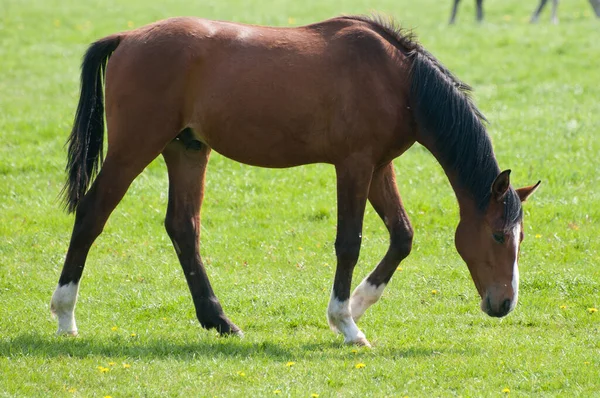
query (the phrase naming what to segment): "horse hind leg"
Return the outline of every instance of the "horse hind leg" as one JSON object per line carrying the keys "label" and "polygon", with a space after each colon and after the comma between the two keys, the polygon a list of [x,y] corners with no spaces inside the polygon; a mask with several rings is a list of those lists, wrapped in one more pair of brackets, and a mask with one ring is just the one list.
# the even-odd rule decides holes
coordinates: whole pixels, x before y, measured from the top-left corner
{"label": "horse hind leg", "polygon": [[541,12],[545,6],[547,2],[547,0],[540,0],[540,2],[538,6],[534,11],[530,20],[530,23],[537,23],[539,19]]}
{"label": "horse hind leg", "polygon": [[484,18],[483,5],[483,0],[477,0],[476,3],[476,18],[477,22],[482,22]]}
{"label": "horse hind leg", "polygon": [[127,160],[118,158],[109,151],[102,168],[96,179],[77,207],[75,221],[69,247],[58,283],[51,300],[50,308],[53,315],[58,318],[58,330],[56,334],[77,335],[77,328],[75,320],[74,311],[78,293],[79,284],[90,248],[95,240],[101,233],[108,218],[126,192],[131,183],[152,159],[149,157],[145,159],[132,152]]}
{"label": "horse hind leg", "polygon": [[58,318],[58,334],[77,335],[77,329],[74,313],[79,285],[89,250],[96,238],[100,235],[109,216],[123,197],[132,182],[144,169],[147,165],[159,155],[167,143],[176,135],[177,131],[169,121],[160,117],[151,118],[131,117],[137,112],[131,112],[127,109],[108,119],[108,151],[101,170],[90,188],[77,206],[74,226],[69,246],[57,288],[52,297],[50,307],[52,314]]}
{"label": "horse hind leg", "polygon": [[453,6],[451,12],[451,14],[449,22],[451,25],[455,23],[458,7],[460,0],[454,0]]}
{"label": "horse hind leg", "polygon": [[186,129],[180,134],[179,138],[168,145],[163,152],[169,175],[169,195],[165,226],[179,259],[191,293],[199,322],[206,329],[214,328],[221,334],[236,334],[242,336],[241,330],[226,317],[218,300],[213,291],[199,253],[200,221],[200,210],[203,198],[205,173],[210,153],[209,147],[194,139],[191,131]]}
{"label": "horse hind leg", "polygon": [[400,263],[411,252],[413,233],[409,219],[403,207],[397,187],[392,162],[374,172],[368,198],[371,203],[385,224],[390,234],[390,242],[389,247],[384,257],[373,271],[357,286],[352,295],[350,302],[351,313],[354,320],[357,321],[369,307],[379,300],[386,286]]}

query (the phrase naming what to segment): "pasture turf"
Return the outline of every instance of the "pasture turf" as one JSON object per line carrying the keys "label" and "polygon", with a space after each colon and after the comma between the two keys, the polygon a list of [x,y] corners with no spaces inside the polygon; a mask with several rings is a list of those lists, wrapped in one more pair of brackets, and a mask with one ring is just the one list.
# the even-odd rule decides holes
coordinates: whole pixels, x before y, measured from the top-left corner
{"label": "pasture turf", "polygon": [[[0,10],[0,396],[124,397],[129,396],[379,396],[592,396],[600,392],[600,315],[590,309],[600,307],[600,188],[599,168],[600,138],[600,23],[585,0],[561,3],[558,26],[550,25],[548,11],[537,26],[526,23],[536,1],[487,1],[485,24],[475,24],[473,1],[462,4],[456,27],[446,26],[451,1],[423,0],[270,1],[106,0],[95,2],[68,0],[2,0]],[[514,186],[544,183],[525,206],[525,240],[522,247],[520,302],[515,312],[500,321],[483,315],[469,272],[454,249],[453,236],[458,214],[454,195],[441,168],[427,151],[417,145],[395,162],[399,186],[416,232],[414,250],[398,271],[380,302],[369,310],[359,324],[374,346],[372,350],[347,346],[328,329],[325,314],[334,271],[335,192],[333,167],[314,165],[284,170],[267,170],[240,165],[213,153],[207,177],[207,193],[203,209],[202,252],[215,290],[230,318],[246,332],[245,339],[221,338],[199,326],[182,272],[163,226],[168,180],[162,159],[157,159],[134,183],[92,249],[84,272],[76,314],[80,337],[55,337],[56,322],[50,318],[48,304],[59,277],[74,219],[62,212],[56,199],[64,180],[65,143],[77,103],[80,59],[88,43],[105,35],[171,16],[188,15],[261,24],[301,25],[341,14],[363,14],[373,11],[389,14],[417,33],[422,43],[460,77],[475,87],[475,100],[491,122],[489,129],[501,168],[511,168]],[[363,247],[354,280],[356,284],[373,268],[386,250],[388,238],[381,222],[369,205],[365,220]]]}

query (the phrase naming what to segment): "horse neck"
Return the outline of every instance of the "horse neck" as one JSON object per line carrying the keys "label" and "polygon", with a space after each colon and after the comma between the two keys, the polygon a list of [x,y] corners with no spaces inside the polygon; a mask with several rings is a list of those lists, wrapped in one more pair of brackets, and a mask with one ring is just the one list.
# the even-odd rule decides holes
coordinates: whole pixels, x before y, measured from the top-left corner
{"label": "horse neck", "polygon": [[479,131],[467,133],[476,137],[476,139],[468,139],[454,145],[442,144],[428,133],[426,138],[417,140],[432,153],[445,172],[454,191],[459,205],[461,218],[476,212],[480,213],[484,211],[489,201],[492,184],[500,172],[490,141],[484,128]]}

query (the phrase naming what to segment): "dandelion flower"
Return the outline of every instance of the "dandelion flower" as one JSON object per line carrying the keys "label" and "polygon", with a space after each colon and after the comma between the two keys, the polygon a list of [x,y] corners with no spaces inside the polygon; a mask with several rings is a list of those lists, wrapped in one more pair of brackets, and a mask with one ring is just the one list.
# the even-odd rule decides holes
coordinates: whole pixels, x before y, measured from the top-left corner
{"label": "dandelion flower", "polygon": [[136,337],[137,336],[136,333],[131,333],[130,336],[132,337]]}
{"label": "dandelion flower", "polygon": [[589,308],[587,309],[590,314],[598,312],[598,309],[596,308]]}
{"label": "dandelion flower", "polygon": [[563,310],[567,308],[567,306],[566,305],[562,305],[561,304],[560,309],[564,309]]}
{"label": "dandelion flower", "polygon": [[242,371],[238,371],[238,375],[241,377],[245,377],[246,376],[245,372]]}
{"label": "dandelion flower", "polygon": [[403,270],[402,267],[397,267],[397,271],[402,271]]}
{"label": "dandelion flower", "polygon": [[127,369],[131,367],[131,365],[127,363],[124,363],[122,364],[123,368]]}
{"label": "dandelion flower", "polygon": [[109,362],[108,365],[110,366],[114,366],[117,364],[114,362]]}
{"label": "dandelion flower", "polygon": [[506,394],[510,393],[510,389],[509,388],[505,388],[501,391],[504,393],[508,393]]}
{"label": "dandelion flower", "polygon": [[275,394],[281,394],[281,390],[279,389],[275,390],[272,392]]}
{"label": "dandelion flower", "polygon": [[77,391],[75,388],[72,387],[68,389],[69,394],[70,393],[73,393]]}
{"label": "dandelion flower", "polygon": [[318,398],[319,396],[319,394],[313,393],[311,394],[311,398]]}
{"label": "dandelion flower", "polygon": [[542,237],[542,235],[541,234],[537,234],[536,233],[535,238],[539,238],[538,239]]}
{"label": "dandelion flower", "polygon": [[286,365],[287,367],[291,367],[295,365],[295,362],[289,361],[291,362],[287,362]]}
{"label": "dandelion flower", "polygon": [[584,363],[585,365],[589,365],[591,363],[589,361],[585,361]]}
{"label": "dandelion flower", "polygon": [[360,369],[365,367],[366,365],[363,363],[357,363],[355,366],[356,369]]}
{"label": "dandelion flower", "polygon": [[110,369],[102,366],[98,366],[98,370],[102,373],[106,373],[110,371]]}
{"label": "dandelion flower", "polygon": [[113,331],[117,331],[118,329],[118,327],[116,326],[114,326],[110,329]]}
{"label": "dandelion flower", "polygon": [[439,293],[439,291],[434,289],[434,290],[431,291],[432,294],[435,295]]}
{"label": "dandelion flower", "polygon": [[358,351],[357,349],[352,349],[351,352],[355,354],[359,352]]}

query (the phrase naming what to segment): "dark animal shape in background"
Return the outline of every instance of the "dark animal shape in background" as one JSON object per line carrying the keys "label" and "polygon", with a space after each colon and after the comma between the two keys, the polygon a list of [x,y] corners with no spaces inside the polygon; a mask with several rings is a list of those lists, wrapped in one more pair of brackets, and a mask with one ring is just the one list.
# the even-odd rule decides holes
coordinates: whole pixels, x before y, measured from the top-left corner
{"label": "dark animal shape in background", "polygon": [[[354,322],[377,301],[400,263],[411,251],[413,231],[398,191],[392,161],[417,142],[431,151],[446,172],[460,205],[460,220],[455,236],[456,248],[468,266],[481,299],[481,309],[494,318],[507,315],[517,304],[519,275],[517,261],[523,234],[522,202],[535,191],[537,185],[513,190],[507,172],[499,169],[482,116],[469,97],[470,89],[416,42],[389,23],[363,17],[341,17],[297,28],[264,27],[191,18],[173,18],[101,39],[89,46],[82,65],[81,94],[68,146],[68,179],[64,192],[67,209],[76,214],[72,236],[59,281],[51,302],[51,311],[58,316],[59,334],[77,334],[74,312],[78,289],[88,252],[133,180],[161,153],[168,169],[169,191],[165,225],[183,269],[201,325],[224,334],[241,334],[240,329],[226,316],[210,284],[199,252],[200,214],[206,168],[212,149],[231,159],[255,166],[281,168],[313,163],[331,163],[336,169],[338,209],[336,247],[337,265],[327,315],[332,328],[342,333],[347,343],[370,344]],[[353,270],[359,257],[364,211],[368,200],[389,229],[390,246],[380,262],[350,295]],[[105,108],[106,112],[108,150],[102,163]],[[102,83],[105,74],[105,97]]]}
{"label": "dark animal shape in background", "polygon": [[[548,0],[540,0],[538,7],[534,11],[530,20],[531,23],[534,23],[538,21],[541,12],[545,6]],[[476,0],[476,17],[478,22],[483,22],[483,0]],[[552,8],[551,21],[554,23],[558,23],[557,11],[558,5],[559,0],[552,0]],[[454,24],[455,23],[458,6],[460,0],[454,0],[449,23]],[[597,17],[600,18],[600,0],[589,0],[590,3]]]}

